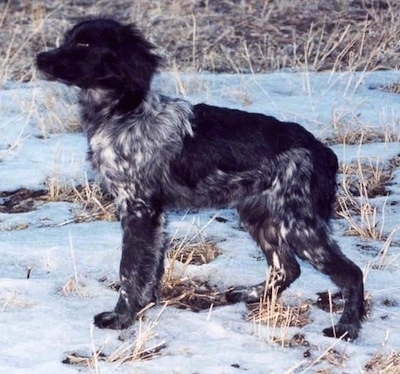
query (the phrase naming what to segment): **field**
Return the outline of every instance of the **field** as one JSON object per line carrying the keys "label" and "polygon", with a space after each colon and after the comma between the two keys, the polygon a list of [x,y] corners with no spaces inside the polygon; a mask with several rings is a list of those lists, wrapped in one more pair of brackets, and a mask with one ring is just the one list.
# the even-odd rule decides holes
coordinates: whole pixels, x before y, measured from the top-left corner
{"label": "field", "polygon": [[126,22],[135,22],[155,44],[166,58],[167,70],[243,73],[256,73],[274,71],[283,69],[291,71],[350,71],[392,69],[399,67],[398,54],[400,46],[400,6],[396,1],[384,0],[334,0],[330,1],[314,0],[223,0],[219,1],[171,0],[162,1],[102,0],[59,1],[39,0],[7,0],[0,4],[0,51],[1,81],[12,79],[27,81],[36,75],[32,61],[35,53],[46,48],[54,47],[60,40],[64,31],[78,20],[85,17],[108,16]]}
{"label": "field", "polygon": [[[0,331],[0,371],[16,373],[71,373],[75,372],[118,373],[304,373],[396,373],[400,371],[400,164],[399,141],[400,105],[399,96],[400,5],[391,0],[195,1],[186,0],[46,1],[8,0],[0,4]],[[112,307],[116,299],[121,236],[112,201],[85,162],[86,142],[77,117],[76,90],[40,80],[34,62],[36,52],[57,46],[66,30],[82,17],[102,15],[137,24],[165,58],[163,72],[154,80],[154,89],[169,95],[262,113],[301,123],[335,151],[340,161],[338,198],[332,224],[333,234],[345,253],[364,270],[368,316],[359,338],[354,342],[322,337],[321,330],[339,317],[343,300],[328,279],[302,263],[302,276],[281,298],[252,305],[227,305],[223,291],[237,284],[256,284],[266,277],[266,264],[262,254],[241,228],[234,211],[170,212],[168,229],[171,239],[160,305],[149,305],[133,328],[123,332],[101,331],[90,325],[94,314]]]}

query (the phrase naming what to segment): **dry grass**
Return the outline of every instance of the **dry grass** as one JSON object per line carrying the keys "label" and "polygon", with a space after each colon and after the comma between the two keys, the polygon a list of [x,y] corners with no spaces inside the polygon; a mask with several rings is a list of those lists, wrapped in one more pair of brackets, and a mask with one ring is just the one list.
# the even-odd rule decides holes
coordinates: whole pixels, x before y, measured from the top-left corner
{"label": "dry grass", "polygon": [[305,2],[301,0],[245,0],[240,2],[233,0],[214,1],[176,0],[138,0],[134,2],[127,0],[114,0],[112,8],[106,0],[62,1],[39,0],[35,1],[17,0],[8,0],[0,3],[0,63],[0,83],[11,79],[22,81],[31,80],[35,75],[32,61],[37,51],[56,46],[64,32],[84,14],[90,16],[107,15],[123,21],[136,23],[167,57],[167,68],[176,67],[181,70],[224,72],[263,72],[287,68],[293,69],[349,71],[397,68],[400,30],[400,4],[391,0],[353,0],[331,1],[312,0]]}
{"label": "dry grass", "polygon": [[98,362],[103,361],[120,365],[129,362],[148,360],[161,354],[163,350],[167,347],[164,341],[147,348],[142,347],[142,344],[136,340],[135,342],[122,345],[108,356],[100,351],[98,351],[92,354],[88,354],[77,352],[68,352],[62,362],[65,364],[81,366],[87,367],[93,370],[98,367]]}
{"label": "dry grass", "polygon": [[397,261],[400,256],[400,253],[394,252],[393,254],[389,254],[389,251],[392,245],[398,246],[400,244],[394,240],[396,234],[398,234],[400,227],[396,227],[391,231],[383,243],[381,248],[378,252],[376,256],[370,261],[364,270],[364,279],[367,279],[368,274],[371,269],[384,270],[390,270],[391,267],[394,266],[396,267]]}
{"label": "dry grass", "polygon": [[93,346],[93,350],[90,354],[81,352],[68,352],[62,362],[65,364],[83,366],[87,367],[96,372],[99,372],[99,361],[103,361],[120,365],[129,362],[148,360],[162,353],[162,352],[167,346],[164,341],[154,343],[155,337],[155,329],[162,311],[155,320],[145,322],[142,318],[138,320],[138,329],[136,333],[137,338],[132,341],[130,339],[126,342],[111,350],[107,347],[107,343],[98,349]]}
{"label": "dry grass", "polygon": [[[312,372],[318,374],[328,374],[332,373],[332,366],[336,370],[340,369],[346,372],[346,363],[348,356],[344,353],[342,353],[334,349],[334,347],[340,340],[338,339],[333,343],[331,347],[322,352],[306,369],[301,372],[305,373],[308,372]],[[318,369],[315,367],[318,365]],[[328,367],[325,365],[328,364]]]}
{"label": "dry grass", "polygon": [[329,146],[337,144],[355,145],[375,143],[376,142],[398,142],[399,138],[398,134],[390,128],[370,129],[360,126],[359,122],[356,127],[346,122],[341,122],[339,126],[337,123],[334,127],[335,129],[335,136],[329,137],[323,142]]}
{"label": "dry grass", "polygon": [[217,246],[212,242],[201,240],[193,243],[183,240],[173,239],[171,243],[173,243],[168,252],[168,258],[172,261],[178,261],[186,265],[192,264],[197,265],[201,265],[209,263],[219,256],[220,252],[221,253]]}
{"label": "dry grass", "polygon": [[205,240],[202,234],[203,228],[195,227],[195,232],[189,229],[183,238],[178,238],[178,232],[176,232],[170,244],[170,248],[167,255],[168,264],[162,283],[162,302],[179,308],[191,310],[197,312],[226,304],[225,293],[211,286],[207,281],[191,278],[185,275],[189,265],[201,266],[209,263],[217,258],[221,253],[218,247],[214,243]]}
{"label": "dry grass", "polygon": [[[304,359],[309,359],[314,353],[319,351],[319,347],[310,344],[305,335],[296,333],[291,337],[289,327],[296,327],[301,328],[312,322],[310,315],[310,310],[312,306],[310,301],[303,302],[297,306],[290,306],[284,305],[278,297],[277,293],[273,291],[271,297],[261,299],[260,302],[250,305],[250,311],[247,317],[248,320],[253,322],[256,328],[263,325],[268,327],[268,335],[267,339],[269,344],[278,344],[282,347],[289,348],[305,348],[303,355]],[[293,368],[286,372],[297,372],[296,369],[302,368],[301,372],[307,372],[312,369],[315,373],[331,373],[332,367],[339,368],[345,368],[348,357],[345,354],[334,349],[342,337],[338,337],[331,346],[318,355],[313,361],[301,361]],[[343,311],[343,301],[340,294],[320,293],[316,304],[320,308],[332,314]],[[322,367],[328,365],[326,371]]]}
{"label": "dry grass", "polygon": [[22,103],[21,109],[26,112],[30,113],[30,119],[39,127],[42,139],[47,139],[49,135],[54,133],[77,132],[81,131],[81,127],[78,114],[76,103],[71,101],[65,93],[56,92],[54,89],[49,88],[45,93],[44,97],[39,99],[34,98],[31,103]]}
{"label": "dry grass", "polygon": [[384,197],[389,195],[387,187],[393,179],[394,161],[384,164],[378,160],[363,160],[359,159],[355,162],[347,165],[343,164],[340,169],[342,176],[340,187],[337,200],[337,209],[336,213],[338,217],[346,219],[349,224],[349,228],[346,233],[349,235],[356,235],[364,238],[379,239],[386,239],[383,235],[384,227],[384,205],[380,210],[374,200],[377,197]]}
{"label": "dry grass", "polygon": [[70,198],[73,203],[79,203],[80,209],[75,212],[76,221],[101,220],[113,221],[117,220],[115,208],[112,197],[105,192],[98,183],[90,183],[87,181],[83,186],[74,187],[70,194],[67,198]]}
{"label": "dry grass", "polygon": [[173,284],[176,280],[180,281],[184,276],[184,274],[189,265],[201,265],[206,264],[214,260],[220,253],[218,247],[213,243],[205,239],[204,234],[205,228],[214,220],[213,216],[204,226],[200,226],[195,219],[191,221],[191,224],[186,228],[186,232],[182,236],[179,227],[175,232],[170,240],[169,247],[167,254],[168,265],[164,277],[164,282],[169,282]]}
{"label": "dry grass", "polygon": [[268,338],[269,343],[277,343],[283,346],[291,346],[291,339],[288,338],[288,330],[290,326],[302,327],[310,323],[309,312],[311,304],[307,302],[297,306],[290,306],[284,305],[282,301],[279,297],[279,290],[273,286],[273,280],[275,276],[270,267],[268,273],[265,285],[265,290],[268,290],[268,294],[261,298],[258,303],[249,304],[249,312],[246,319],[253,322],[256,328],[259,326],[264,325],[268,327]]}
{"label": "dry grass", "polygon": [[400,92],[400,83],[396,83],[398,82],[383,86],[381,86],[380,89],[384,91],[399,94]]}
{"label": "dry grass", "polygon": [[74,213],[74,219],[63,224],[86,221],[99,220],[116,221],[115,208],[112,198],[107,194],[104,191],[98,183],[86,180],[84,184],[75,186],[71,183],[70,185],[60,182],[55,176],[46,180],[46,189],[40,190],[29,190],[24,188],[10,192],[0,192],[0,197],[2,200],[0,206],[0,213],[20,213],[32,211],[39,205],[44,203],[61,201],[74,203],[76,206]]}
{"label": "dry grass", "polygon": [[284,305],[282,301],[273,297],[261,299],[259,303],[251,304],[249,306],[249,312],[247,316],[247,320],[252,322],[257,325],[266,325],[270,332],[269,341],[284,346],[292,346],[291,339],[287,339],[288,329],[290,327],[303,327],[312,322],[309,315],[309,311],[311,307],[311,303],[303,303],[297,306],[292,306]]}
{"label": "dry grass", "polygon": [[162,288],[162,298],[161,302],[166,305],[195,312],[199,312],[205,310],[211,310],[216,307],[228,304],[225,297],[225,292],[221,292],[213,287],[207,282],[195,279],[187,279],[183,278],[173,282],[163,281]]}
{"label": "dry grass", "polygon": [[6,291],[0,295],[0,312],[4,312],[8,311],[13,310],[25,309],[34,307],[36,305],[34,301],[27,300],[27,299],[16,291],[8,292]]}
{"label": "dry grass", "polygon": [[[161,295],[160,302],[166,306],[172,306],[181,309],[197,312],[228,304],[225,295],[225,291],[218,290],[215,286],[210,285],[206,280],[197,279],[193,277],[187,276],[186,271],[189,265],[200,266],[208,263],[214,260],[220,252],[217,246],[213,243],[202,240],[188,244],[187,237],[178,240],[176,237],[171,241],[171,247],[168,253],[167,259],[169,263],[166,269],[161,286]],[[116,291],[120,288],[118,282],[110,281],[107,277],[103,277],[98,280],[107,287]],[[155,304],[151,303],[139,314],[142,315],[147,309],[152,308]],[[74,282],[72,277],[69,282]]]}
{"label": "dry grass", "polygon": [[365,365],[364,370],[368,373],[392,374],[396,374],[400,372],[400,352],[393,352],[389,354],[384,355],[378,352],[377,352],[371,360]]}

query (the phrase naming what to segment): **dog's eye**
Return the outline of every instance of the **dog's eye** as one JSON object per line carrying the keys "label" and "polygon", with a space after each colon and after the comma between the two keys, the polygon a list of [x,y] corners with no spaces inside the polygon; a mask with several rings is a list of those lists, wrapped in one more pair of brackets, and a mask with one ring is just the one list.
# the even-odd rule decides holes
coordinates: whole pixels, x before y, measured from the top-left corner
{"label": "dog's eye", "polygon": [[85,43],[77,42],[76,45],[78,47],[86,48],[89,47],[89,43]]}

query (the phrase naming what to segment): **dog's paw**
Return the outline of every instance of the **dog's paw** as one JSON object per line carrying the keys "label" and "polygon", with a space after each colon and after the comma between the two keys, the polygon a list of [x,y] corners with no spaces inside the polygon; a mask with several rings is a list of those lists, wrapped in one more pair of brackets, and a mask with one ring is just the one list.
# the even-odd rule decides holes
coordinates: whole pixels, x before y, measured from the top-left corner
{"label": "dog's paw", "polygon": [[228,303],[232,303],[245,302],[247,303],[258,302],[262,296],[265,288],[258,286],[253,286],[251,287],[236,287],[229,290],[225,293],[225,297]]}
{"label": "dog's paw", "polygon": [[129,327],[133,324],[133,319],[131,315],[118,313],[113,311],[111,312],[105,312],[98,314],[94,317],[94,323],[97,327],[102,328],[107,328],[116,330],[120,330],[125,329]]}
{"label": "dog's paw", "polygon": [[360,326],[358,326],[350,324],[343,324],[339,323],[334,327],[330,327],[323,330],[324,335],[329,337],[340,338],[347,341],[354,341],[358,336],[360,328]]}
{"label": "dog's paw", "polygon": [[245,290],[235,288],[231,290],[230,290],[225,293],[225,297],[228,303],[232,303],[231,304],[240,302],[245,301],[246,301],[247,297],[246,296]]}

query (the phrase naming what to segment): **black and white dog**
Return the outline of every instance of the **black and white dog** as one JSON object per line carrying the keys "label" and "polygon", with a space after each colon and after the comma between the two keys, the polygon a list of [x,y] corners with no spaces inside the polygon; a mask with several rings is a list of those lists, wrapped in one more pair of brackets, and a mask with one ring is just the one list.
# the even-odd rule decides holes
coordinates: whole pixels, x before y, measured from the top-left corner
{"label": "black and white dog", "polygon": [[[63,45],[56,49],[38,54],[37,65],[46,78],[80,87],[81,120],[89,142],[89,158],[94,168],[101,176],[107,189],[114,197],[123,230],[123,240],[120,273],[121,291],[115,310],[95,315],[95,324],[101,328],[124,329],[133,323],[136,313],[151,301],[156,300],[163,272],[163,263],[166,241],[164,230],[164,211],[169,208],[211,208],[235,207],[244,226],[265,254],[273,277],[272,286],[282,292],[301,274],[296,256],[311,263],[316,269],[329,276],[341,290],[345,303],[343,314],[335,327],[328,327],[322,332],[330,337],[346,335],[349,340],[358,336],[364,314],[363,275],[359,267],[345,257],[336,243],[330,236],[328,224],[336,194],[337,159],[334,153],[298,124],[281,122],[269,116],[202,104],[192,105],[187,101],[166,97],[151,91],[150,86],[152,78],[160,64],[160,59],[153,51],[153,47],[136,28],[106,19],[82,21],[67,33]],[[264,283],[253,287],[241,287],[228,292],[228,301],[254,301],[271,291]]]}

